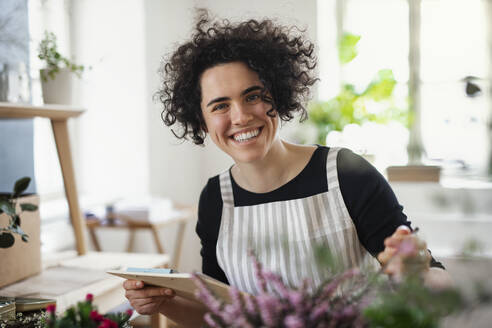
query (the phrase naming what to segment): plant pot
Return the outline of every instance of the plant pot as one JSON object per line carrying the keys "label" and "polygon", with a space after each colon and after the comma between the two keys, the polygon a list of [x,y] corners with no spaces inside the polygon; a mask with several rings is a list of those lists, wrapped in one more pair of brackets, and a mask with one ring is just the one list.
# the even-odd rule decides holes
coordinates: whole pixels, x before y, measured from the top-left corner
{"label": "plant pot", "polygon": [[[25,233],[29,236],[29,242],[23,242],[18,234],[14,234],[15,242],[11,248],[0,248],[0,288],[38,273],[41,271],[40,229],[40,219],[39,210],[32,212],[25,211],[21,213],[21,227]],[[17,211],[20,211],[20,203],[24,203],[39,204],[39,198],[36,194],[17,198]],[[9,217],[5,214],[0,214],[0,226],[3,227],[9,224]]]}
{"label": "plant pot", "polygon": [[[53,80],[49,76],[47,80],[41,79],[42,92],[43,96],[43,100],[44,104],[54,104],[71,105],[72,103],[73,74],[68,68],[61,68]],[[45,75],[44,74],[45,70],[41,70],[41,76]]]}

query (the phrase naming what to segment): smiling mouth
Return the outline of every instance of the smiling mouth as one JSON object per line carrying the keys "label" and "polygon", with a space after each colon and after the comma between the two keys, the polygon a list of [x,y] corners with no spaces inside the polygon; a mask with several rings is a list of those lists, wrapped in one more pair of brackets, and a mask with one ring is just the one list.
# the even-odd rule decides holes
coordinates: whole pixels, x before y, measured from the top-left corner
{"label": "smiling mouth", "polygon": [[234,135],[230,137],[237,142],[241,143],[249,141],[258,137],[259,133],[260,134],[263,127],[261,127],[253,130],[251,130],[247,132],[234,134]]}

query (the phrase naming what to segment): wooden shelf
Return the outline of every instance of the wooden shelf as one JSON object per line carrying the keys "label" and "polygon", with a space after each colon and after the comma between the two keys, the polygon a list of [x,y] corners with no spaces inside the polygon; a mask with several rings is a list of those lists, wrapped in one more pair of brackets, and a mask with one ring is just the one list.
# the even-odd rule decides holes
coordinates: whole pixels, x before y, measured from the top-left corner
{"label": "wooden shelf", "polygon": [[50,119],[55,139],[56,146],[62,173],[67,201],[69,206],[70,216],[75,235],[76,247],[78,254],[82,255],[86,253],[86,248],[83,228],[83,221],[80,209],[76,185],[70,146],[68,130],[68,119],[77,117],[82,114],[85,110],[81,108],[76,108],[71,106],[55,105],[33,106],[29,104],[24,104],[0,102],[0,118],[29,118],[40,117]]}
{"label": "wooden shelf", "polygon": [[65,120],[73,117],[77,117],[83,113],[85,109],[62,105],[55,105],[33,106],[28,104],[24,104],[0,102],[0,117],[5,118],[26,118],[41,117],[48,118],[52,120]]}

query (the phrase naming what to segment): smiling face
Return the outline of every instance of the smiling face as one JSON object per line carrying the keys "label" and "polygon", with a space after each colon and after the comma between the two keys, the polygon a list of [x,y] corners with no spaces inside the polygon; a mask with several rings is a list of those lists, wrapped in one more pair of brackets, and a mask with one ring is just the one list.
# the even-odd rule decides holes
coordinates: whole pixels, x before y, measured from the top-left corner
{"label": "smiling face", "polygon": [[200,81],[202,98],[201,103],[201,108],[207,131],[214,143],[223,151],[233,158],[236,163],[250,163],[264,158],[279,139],[277,137],[278,117],[271,117],[266,114],[273,106],[262,100],[261,95],[264,86],[260,81],[258,75],[241,62],[230,63],[217,65],[204,71]]}

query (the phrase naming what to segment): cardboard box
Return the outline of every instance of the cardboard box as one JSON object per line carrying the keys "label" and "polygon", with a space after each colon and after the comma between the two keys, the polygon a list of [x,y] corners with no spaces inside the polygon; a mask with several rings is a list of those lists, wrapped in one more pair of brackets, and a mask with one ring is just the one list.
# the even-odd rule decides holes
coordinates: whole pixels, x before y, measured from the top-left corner
{"label": "cardboard box", "polygon": [[[40,222],[39,210],[34,212],[23,211],[20,216],[21,220],[21,229],[30,237],[27,243],[22,241],[20,235],[14,234],[15,242],[13,246],[9,248],[0,248],[0,288],[41,272]],[[18,198],[17,205],[17,213],[20,213],[20,203],[29,203],[39,205],[39,197],[35,194]],[[9,222],[9,217],[4,213],[0,215],[0,226],[3,227],[7,226]]]}

